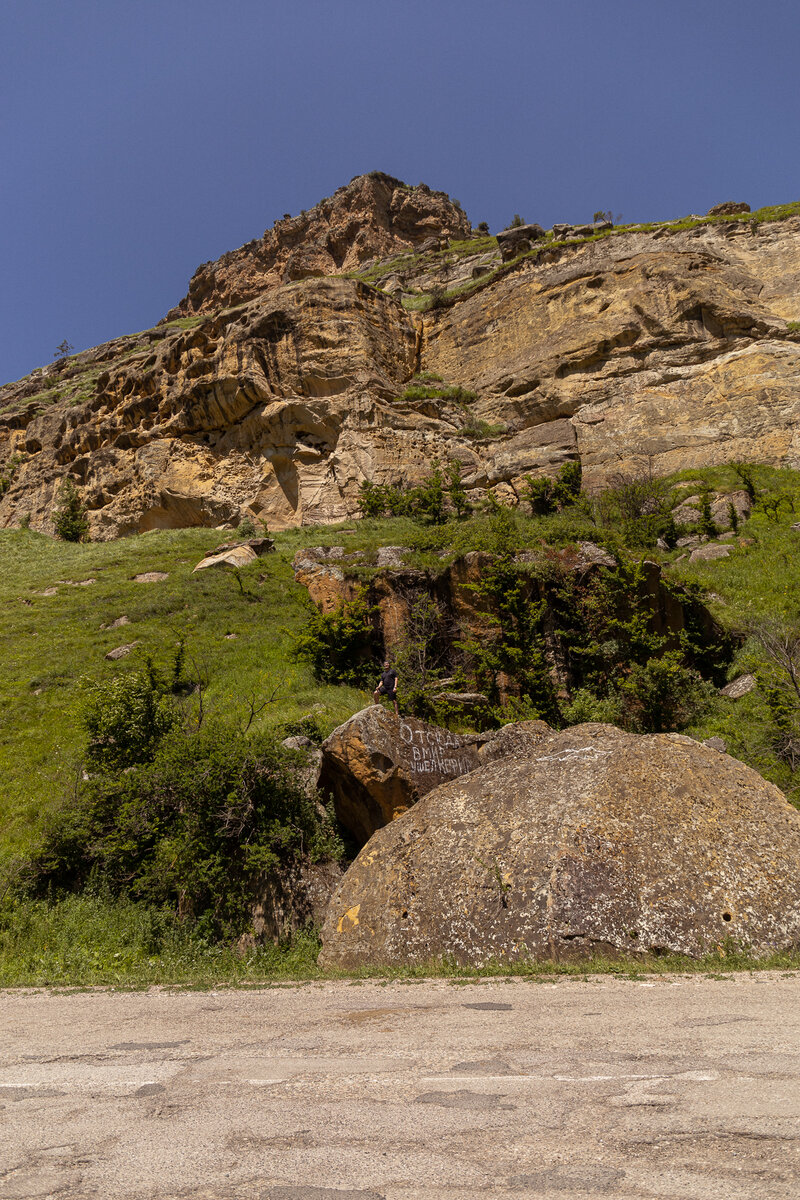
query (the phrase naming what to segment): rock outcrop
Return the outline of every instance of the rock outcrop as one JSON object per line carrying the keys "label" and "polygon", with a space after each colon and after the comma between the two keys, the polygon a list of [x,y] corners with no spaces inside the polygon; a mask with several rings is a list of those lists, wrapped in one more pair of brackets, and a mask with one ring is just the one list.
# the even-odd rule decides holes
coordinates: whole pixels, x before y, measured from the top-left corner
{"label": "rock outcrop", "polygon": [[[364,553],[348,554],[342,546],[304,548],[296,553],[293,563],[296,580],[305,586],[313,603],[326,615],[361,592],[374,613],[375,627],[386,653],[390,654],[407,637],[411,611],[420,597],[431,597],[439,613],[438,642],[452,645],[469,636],[481,639],[496,634],[487,600],[476,590],[494,558],[486,551],[472,551],[436,571],[403,564],[399,555],[392,557],[393,565],[377,569],[366,579]],[[578,682],[580,666],[571,653],[569,636],[564,634],[564,615],[557,616],[558,592],[565,582],[587,596],[604,575],[620,566],[610,553],[589,542],[558,550],[520,552],[516,557],[530,599],[545,604],[543,627],[546,652],[556,683],[567,688]],[[630,591],[618,597],[618,617],[627,619],[631,603],[638,604],[652,634],[666,637],[671,648],[680,647],[683,633],[700,632],[703,644],[717,644],[716,672],[722,673],[731,657],[735,642],[714,620],[706,607],[694,596],[664,578],[660,564],[646,559],[640,565]],[[728,555],[731,546],[713,543],[702,547],[706,559]],[[452,660],[441,658],[446,670],[457,668],[457,654]],[[502,695],[514,694],[503,687]]]}
{"label": "rock outcrop", "polygon": [[333,732],[323,745],[319,785],[322,792],[333,797],[337,818],[361,846],[374,832],[395,819],[442,782],[468,773],[497,757],[504,757],[523,746],[534,745],[546,727],[542,722],[525,722],[496,732],[479,735],[460,735],[414,718],[398,718],[378,704],[360,711]]}
{"label": "rock outcrop", "polygon": [[187,316],[242,304],[273,288],[302,279],[357,270],[370,260],[389,258],[410,250],[439,248],[450,237],[465,239],[472,233],[467,215],[443,192],[433,190],[423,184],[413,187],[380,172],[359,176],[308,211],[279,220],[260,238],[199,267],[190,281],[188,294],[167,317]]}
{"label": "rock outcrop", "polygon": [[252,563],[264,554],[274,550],[274,541],[269,538],[254,538],[244,541],[223,544],[217,547],[209,553],[193,568],[195,572],[206,569],[213,568],[237,570]]}
{"label": "rock outcrop", "polygon": [[704,954],[731,941],[757,954],[800,945],[800,815],[776,788],[740,762],[678,734],[637,736],[609,726],[586,725],[551,734],[492,764],[435,788],[411,810],[374,835],[350,868],[330,904],[323,929],[323,964],[351,968],[367,964],[416,964],[447,956],[460,963],[480,964],[495,960],[586,958],[597,952]]}
{"label": "rock outcrop", "polygon": [[[421,483],[436,456],[444,464],[458,460],[469,499],[479,500],[490,488],[503,503],[517,503],[525,480],[579,459],[589,490],[648,464],[657,473],[740,460],[800,466],[800,215],[759,223],[718,217],[692,228],[610,230],[598,241],[578,230],[502,267],[496,244],[484,238],[440,250],[444,238],[462,239],[470,233],[466,217],[442,194],[379,176],[361,177],[304,216],[280,223],[264,238],[200,269],[174,318],[152,330],[86,351],[0,389],[0,526],[21,523],[52,533],[53,496],[65,474],[73,478],[88,508],[93,539],[190,524],[233,528],[246,516],[262,516],[272,528],[337,521],[359,514],[359,484]],[[402,307],[405,297],[458,284],[470,286],[424,312]],[[428,387],[422,400],[406,387],[422,371],[443,377],[441,392]],[[364,264],[383,256],[386,273]]]}

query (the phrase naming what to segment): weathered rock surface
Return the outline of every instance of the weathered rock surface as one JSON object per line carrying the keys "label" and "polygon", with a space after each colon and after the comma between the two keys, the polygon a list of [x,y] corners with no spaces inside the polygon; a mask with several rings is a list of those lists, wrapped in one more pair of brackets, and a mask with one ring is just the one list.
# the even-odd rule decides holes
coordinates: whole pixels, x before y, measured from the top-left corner
{"label": "weathered rock surface", "polygon": [[189,292],[169,317],[204,313],[249,301],[269,289],[304,278],[335,274],[356,269],[369,260],[389,258],[405,251],[437,249],[447,237],[468,238],[471,228],[466,214],[452,203],[446,193],[431,190],[423,184],[413,188],[387,175],[377,172],[357,177],[307,212],[278,221],[262,237],[199,267],[190,281]]}
{"label": "weathered rock surface", "polygon": [[749,203],[741,202],[726,201],[713,206],[708,211],[708,216],[733,215],[743,213],[747,213],[751,211]]}
{"label": "weathered rock surface", "polygon": [[[33,528],[52,533],[53,496],[65,475],[72,477],[88,507],[92,538],[191,525],[236,527],[244,516],[263,516],[271,527],[338,521],[358,514],[360,482],[417,484],[427,476],[432,458],[461,462],[462,482],[475,501],[489,488],[504,502],[515,504],[525,480],[579,459],[590,490],[650,463],[655,473],[741,460],[800,466],[800,251],[800,216],[760,224],[724,220],[688,229],[614,232],[598,241],[549,246],[496,274],[449,306],[411,313],[384,290],[337,274],[386,255],[469,233],[466,218],[442,194],[363,176],[308,214],[280,224],[263,239],[200,269],[176,320],[141,334],[118,339],[0,388],[0,468],[11,480],[0,500],[0,527],[29,518]],[[485,240],[477,253],[427,250],[400,287],[433,288],[471,279],[475,267],[498,266],[500,251],[485,252]],[[468,408],[446,396],[400,401],[399,396],[419,371],[431,371],[479,396]],[[506,429],[492,439],[470,436],[481,420]]]}
{"label": "weathered rock surface", "polygon": [[541,225],[529,223],[509,228],[497,234],[497,241],[503,262],[509,261],[519,254],[529,250],[533,244],[545,237],[545,231]]}
{"label": "weathered rock surface", "polygon": [[141,641],[137,640],[127,644],[124,644],[111,650],[104,655],[105,659],[111,661],[116,661],[128,656],[135,648],[141,645]]}
{"label": "weathered rock surface", "polygon": [[319,781],[321,792],[332,795],[338,819],[360,844],[364,844],[374,832],[404,813],[423,796],[443,782],[475,770],[493,756],[506,756],[537,741],[547,727],[541,722],[525,722],[513,727],[513,734],[504,730],[480,735],[460,735],[413,718],[398,718],[378,704],[359,712],[335,730],[324,743]]}
{"label": "weathered rock surface", "polygon": [[264,554],[274,549],[274,542],[268,538],[259,538],[235,543],[223,544],[204,557],[192,570],[195,572],[209,568],[225,568],[236,570],[248,565]]}
{"label": "weathered rock surface", "polygon": [[753,691],[757,685],[756,677],[753,674],[747,673],[737,677],[725,686],[720,689],[720,694],[732,699],[739,699]]}
{"label": "weathered rock surface", "polygon": [[711,544],[703,545],[693,550],[689,557],[689,562],[702,561],[711,561],[730,556],[732,546],[715,543]]}
{"label": "weathered rock surface", "polygon": [[583,725],[543,737],[528,749],[434,789],[406,814],[377,832],[355,860],[330,904],[323,929],[322,962],[327,966],[417,963],[448,955],[460,962],[478,964],[497,959],[589,957],[593,952],[681,952],[695,957],[731,939],[758,954],[800,944],[800,815],[775,787],[736,760],[677,734],[638,736],[604,725]]}

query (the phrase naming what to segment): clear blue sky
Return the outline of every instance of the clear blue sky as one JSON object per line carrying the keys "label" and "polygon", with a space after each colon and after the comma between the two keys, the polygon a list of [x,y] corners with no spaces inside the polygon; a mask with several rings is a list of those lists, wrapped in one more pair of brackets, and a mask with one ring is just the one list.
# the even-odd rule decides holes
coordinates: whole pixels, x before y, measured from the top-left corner
{"label": "clear blue sky", "polygon": [[2,300],[0,304],[0,383],[51,360],[64,337],[79,349],[152,325],[181,297],[196,266],[259,235],[286,210],[297,214],[359,173],[378,168],[415,184],[422,180],[459,198],[472,220],[501,229],[515,212],[542,223],[588,220],[601,207],[637,221],[701,212],[722,199],[746,199],[752,206],[800,199],[800,4],[795,0],[594,0],[496,0],[492,5],[474,0],[327,0],[0,0],[0,228],[2,239]]}

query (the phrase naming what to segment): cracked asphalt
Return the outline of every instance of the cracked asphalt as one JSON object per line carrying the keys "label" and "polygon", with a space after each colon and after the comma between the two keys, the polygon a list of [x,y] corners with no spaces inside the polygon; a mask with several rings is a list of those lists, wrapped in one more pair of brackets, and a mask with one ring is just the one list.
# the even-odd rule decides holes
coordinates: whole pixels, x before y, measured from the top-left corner
{"label": "cracked asphalt", "polygon": [[0,1197],[206,1198],[216,1200],[392,1200],[545,1197],[573,1200],[652,1198],[779,1200],[800,1196],[800,976],[763,973],[720,979],[670,976],[638,982],[613,979],[524,981],[378,983],[330,982],[235,991],[142,993],[17,991],[0,993]]}

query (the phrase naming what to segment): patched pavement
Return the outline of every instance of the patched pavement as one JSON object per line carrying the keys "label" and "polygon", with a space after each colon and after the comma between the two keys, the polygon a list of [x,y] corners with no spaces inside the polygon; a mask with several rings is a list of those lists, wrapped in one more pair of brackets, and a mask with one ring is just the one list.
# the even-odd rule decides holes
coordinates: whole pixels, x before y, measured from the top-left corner
{"label": "patched pavement", "polygon": [[772,973],[715,978],[669,977],[638,982],[599,977],[592,980],[380,983],[336,982],[243,991],[115,993],[8,992],[0,994],[0,1198],[206,1198],[216,1200],[391,1200],[546,1197],[568,1200],[655,1198],[734,1200],[794,1200],[800,1193],[800,976]]}

